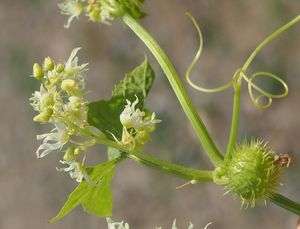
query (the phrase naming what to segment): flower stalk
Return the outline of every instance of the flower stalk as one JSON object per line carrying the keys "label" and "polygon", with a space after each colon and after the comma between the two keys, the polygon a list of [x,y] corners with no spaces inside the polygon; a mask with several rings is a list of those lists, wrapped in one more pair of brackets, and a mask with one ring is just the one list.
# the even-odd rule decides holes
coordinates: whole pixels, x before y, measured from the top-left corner
{"label": "flower stalk", "polygon": [[169,162],[139,151],[130,148],[118,143],[119,142],[109,140],[106,136],[102,134],[97,136],[91,133],[87,129],[81,128],[75,124],[69,123],[75,129],[83,135],[81,136],[91,137],[95,139],[98,144],[103,144],[110,147],[117,149],[121,152],[125,153],[125,156],[131,159],[140,164],[142,164],[157,170],[166,174],[170,175],[190,181],[201,182],[212,182],[212,171],[194,169],[177,164]]}

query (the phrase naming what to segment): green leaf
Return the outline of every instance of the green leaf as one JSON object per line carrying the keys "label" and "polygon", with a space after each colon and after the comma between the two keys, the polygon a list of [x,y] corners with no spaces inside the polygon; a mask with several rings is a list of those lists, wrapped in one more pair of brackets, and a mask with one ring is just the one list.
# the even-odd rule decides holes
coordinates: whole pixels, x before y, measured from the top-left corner
{"label": "green leaf", "polygon": [[139,97],[139,103],[137,104],[137,108],[144,109],[144,101],[150,90],[154,80],[155,76],[153,71],[147,59],[145,61],[131,72],[125,75],[125,78],[118,83],[113,91],[111,100],[106,101],[102,100],[95,102],[93,102],[88,105],[89,109],[88,114],[88,123],[102,131],[106,136],[112,140],[114,140],[112,134],[117,138],[121,139],[123,126],[120,121],[120,115],[124,109],[126,102],[126,98],[132,102],[136,99],[135,96]]}
{"label": "green leaf", "polygon": [[125,75],[125,78],[122,80],[120,82],[115,88],[112,93],[112,97],[115,98],[119,98],[119,97],[128,99],[128,100],[132,101],[136,100],[135,95],[139,98],[141,104],[143,103],[150,90],[154,80],[155,76],[154,72],[146,58],[142,64],[136,68],[131,72]]}
{"label": "green leaf", "polygon": [[60,211],[55,217],[50,220],[50,223],[53,223],[62,218],[68,214],[76,207],[80,204],[82,205],[85,211],[98,216],[110,216],[112,211],[112,196],[110,186],[111,180],[114,172],[114,168],[117,163],[121,162],[124,158],[119,156],[118,158],[94,167],[89,168],[91,171],[89,175],[92,180],[95,184],[90,184],[84,179],[71,194],[65,204]]}
{"label": "green leaf", "polygon": [[113,139],[111,134],[114,134],[116,138],[121,138],[122,134],[122,125],[120,121],[120,115],[124,109],[125,104],[126,100],[119,98],[114,98],[108,101],[102,100],[101,100],[97,102],[93,102],[88,104],[89,111],[88,112],[88,123],[102,131],[108,138]]}
{"label": "green leaf", "polygon": [[108,171],[107,169],[106,174],[96,186],[89,185],[88,190],[88,195],[82,203],[83,209],[87,212],[93,214],[97,216],[111,216],[112,212],[112,194],[110,184],[111,184],[111,180],[114,174],[114,166],[112,166]]}

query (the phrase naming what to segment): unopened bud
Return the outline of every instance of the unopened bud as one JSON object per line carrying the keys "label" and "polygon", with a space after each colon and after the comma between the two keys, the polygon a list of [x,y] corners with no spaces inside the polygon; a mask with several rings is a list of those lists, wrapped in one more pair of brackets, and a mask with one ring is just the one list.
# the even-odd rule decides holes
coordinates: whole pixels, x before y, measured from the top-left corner
{"label": "unopened bud", "polygon": [[36,62],[33,66],[33,75],[37,80],[41,80],[43,77],[44,76],[44,72],[41,66],[37,63]]}
{"label": "unopened bud", "polygon": [[58,64],[56,67],[56,71],[59,73],[63,72],[64,70],[64,66],[62,64]]}
{"label": "unopened bud", "polygon": [[46,57],[44,61],[44,68],[49,71],[53,70],[54,68],[54,62],[50,57]]}

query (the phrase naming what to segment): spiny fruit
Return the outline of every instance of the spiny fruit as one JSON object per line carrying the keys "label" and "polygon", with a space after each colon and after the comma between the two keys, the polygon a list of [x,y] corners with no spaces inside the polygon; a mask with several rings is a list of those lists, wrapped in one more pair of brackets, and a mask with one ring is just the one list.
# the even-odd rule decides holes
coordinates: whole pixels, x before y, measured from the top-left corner
{"label": "spiny fruit", "polygon": [[263,141],[253,140],[251,142],[243,141],[241,144],[237,145],[232,153],[230,158],[224,160],[224,164],[216,169],[214,173],[214,182],[227,188],[228,192],[233,191],[234,195],[240,198],[242,207],[253,207],[257,204],[265,204],[268,199],[273,195],[280,183],[281,167],[277,162],[275,153],[270,149],[266,145]]}

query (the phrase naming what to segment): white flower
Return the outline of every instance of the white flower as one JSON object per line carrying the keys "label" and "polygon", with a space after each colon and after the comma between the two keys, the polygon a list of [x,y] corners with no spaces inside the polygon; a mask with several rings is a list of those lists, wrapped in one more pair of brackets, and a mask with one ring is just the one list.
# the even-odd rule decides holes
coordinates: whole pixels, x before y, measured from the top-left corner
{"label": "white flower", "polygon": [[33,95],[30,99],[32,101],[31,106],[35,109],[33,110],[39,111],[43,110],[42,109],[43,100],[48,97],[48,91],[44,88],[43,84],[41,84],[40,89],[40,91],[35,91]]}
{"label": "white flower", "polygon": [[58,5],[61,10],[61,13],[70,16],[66,25],[63,26],[66,28],[68,28],[73,19],[78,18],[80,14],[81,14],[84,9],[84,6],[76,0],[68,0],[63,3],[59,4]]}
{"label": "white flower", "polygon": [[[56,150],[60,150],[68,141],[69,140],[69,136],[67,132],[67,128],[64,124],[59,122],[55,122],[55,129],[50,133],[43,134],[41,135],[37,135],[37,140],[43,140],[43,142],[39,147],[36,152],[37,158],[41,158]],[[56,132],[52,132],[55,131],[56,129]]]}
{"label": "white flower", "polygon": [[[123,224],[123,220],[122,222],[114,222],[111,218],[107,217],[106,219],[108,224],[108,229],[129,229],[129,225],[127,223]],[[172,229],[177,229],[176,222],[176,221],[175,219],[172,225]],[[188,229],[192,229],[194,228],[192,223],[191,222],[188,228]],[[203,229],[207,229],[207,227],[212,223],[210,223]],[[156,229],[163,229],[160,227],[156,227]]]}
{"label": "white flower", "polygon": [[64,164],[68,164],[69,166],[69,167],[57,169],[60,172],[69,172],[71,178],[76,179],[77,182],[81,182],[84,176],[83,174],[83,170],[81,164],[75,161],[60,161],[60,163]]}
{"label": "white flower", "polygon": [[151,113],[153,114],[149,120],[145,119],[145,112],[142,112],[139,108],[135,109],[135,107],[138,103],[139,101],[137,96],[136,95],[136,99],[132,104],[129,100],[125,100],[127,101],[127,105],[125,105],[125,109],[123,111],[120,116],[120,120],[123,126],[127,128],[134,128],[138,130],[145,129],[147,129],[155,125],[155,124],[160,122],[160,120],[155,119],[155,113]]}
{"label": "white flower", "polygon": [[60,105],[60,101],[61,99],[59,93],[57,93],[55,87],[50,88],[50,90],[45,88],[43,84],[41,84],[40,89],[40,91],[35,91],[33,95],[30,99],[30,101],[33,101],[29,104],[37,111],[42,112],[49,108],[54,107],[59,107]]}
{"label": "white flower", "polygon": [[121,222],[114,222],[111,218],[107,217],[106,219],[108,224],[108,229],[129,229],[129,226],[126,222],[125,225],[123,225],[123,221]]}
{"label": "white flower", "polygon": [[67,61],[65,65],[65,69],[64,70],[67,74],[71,76],[75,76],[87,70],[87,69],[84,68],[89,64],[87,63],[80,65],[78,65],[78,57],[76,56],[78,51],[82,48],[79,47],[74,49],[73,49],[68,60]]}
{"label": "white flower", "polygon": [[87,181],[88,182],[93,185],[93,182],[88,175],[85,169],[82,165],[82,164],[76,161],[60,161],[60,163],[69,165],[69,167],[56,169],[60,172],[69,172],[71,178],[76,179],[77,182],[81,183],[83,178],[85,178]]}
{"label": "white flower", "polygon": [[69,96],[69,101],[64,107],[64,115],[68,117],[68,119],[80,127],[82,127],[86,126],[87,122],[87,117],[88,109],[87,104],[83,99],[83,98],[76,96],[71,96],[70,98]]}

